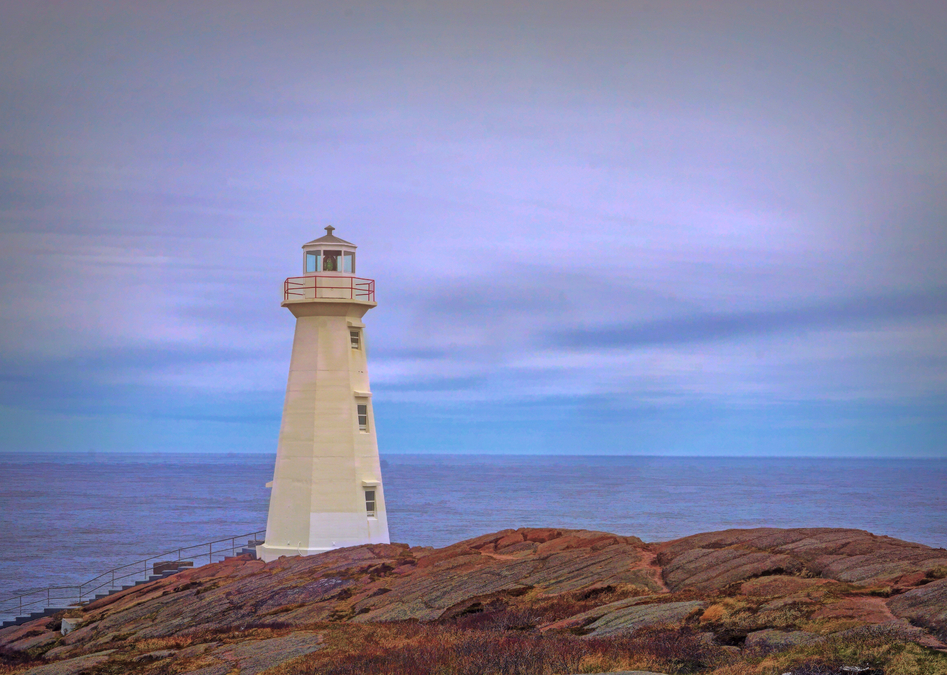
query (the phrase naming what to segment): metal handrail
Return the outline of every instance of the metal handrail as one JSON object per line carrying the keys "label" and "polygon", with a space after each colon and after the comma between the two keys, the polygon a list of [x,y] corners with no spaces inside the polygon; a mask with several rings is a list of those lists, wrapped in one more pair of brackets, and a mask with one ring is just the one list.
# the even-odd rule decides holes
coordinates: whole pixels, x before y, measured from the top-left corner
{"label": "metal handrail", "polygon": [[[300,277],[289,277],[284,282],[284,301],[295,299],[306,299],[308,291],[312,291],[313,298],[320,298],[320,291],[348,291],[348,299],[375,302],[375,283],[373,279],[330,275],[309,275]],[[340,283],[336,285],[324,284],[325,279]],[[330,298],[332,299],[347,299],[343,298]],[[324,296],[328,299],[332,296]]]}
{"label": "metal handrail", "polygon": [[[261,535],[265,535],[265,529],[253,532],[234,536],[172,550],[130,563],[112,568],[101,574],[78,585],[62,586],[51,586],[8,597],[0,600],[0,615],[23,616],[24,609],[31,611],[41,611],[54,606],[52,601],[67,602],[71,604],[81,604],[94,598],[96,592],[106,588],[110,591],[121,585],[116,583],[140,576],[149,577],[149,563],[159,562],[190,561],[195,563],[206,556],[209,564],[213,562],[213,558],[229,552],[232,556],[238,548],[236,541],[240,539],[256,540]],[[230,547],[219,547],[214,551],[214,545],[229,541]],[[201,549],[202,552],[192,555],[184,555],[192,549]],[[70,593],[54,593],[54,591],[70,591]],[[27,599],[37,596],[41,596],[33,600]]]}

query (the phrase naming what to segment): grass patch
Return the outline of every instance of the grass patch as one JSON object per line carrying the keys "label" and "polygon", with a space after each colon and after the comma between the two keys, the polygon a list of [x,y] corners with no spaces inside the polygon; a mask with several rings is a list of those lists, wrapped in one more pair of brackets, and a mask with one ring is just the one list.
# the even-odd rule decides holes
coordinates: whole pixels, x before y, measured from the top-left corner
{"label": "grass patch", "polygon": [[676,675],[704,672],[730,657],[725,650],[710,644],[691,629],[640,631],[632,637],[591,639],[564,634],[519,633],[501,630],[465,629],[443,624],[396,623],[392,624],[335,625],[327,628],[325,648],[293,663],[291,668],[273,671],[293,675],[432,675],[552,675],[562,673],[598,673],[613,670],[655,670]]}
{"label": "grass patch", "polygon": [[792,647],[757,657],[743,654],[738,661],[713,671],[714,675],[768,675],[791,672],[795,675],[835,675],[842,666],[857,666],[866,667],[885,675],[947,675],[947,656],[913,643],[905,632],[896,628],[873,626],[866,626],[839,635],[829,636],[823,641]]}

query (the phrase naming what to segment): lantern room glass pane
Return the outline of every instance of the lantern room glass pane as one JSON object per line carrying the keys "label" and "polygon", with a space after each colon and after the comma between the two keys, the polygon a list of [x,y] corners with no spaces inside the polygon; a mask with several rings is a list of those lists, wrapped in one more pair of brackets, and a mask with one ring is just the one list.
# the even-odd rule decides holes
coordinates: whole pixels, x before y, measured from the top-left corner
{"label": "lantern room glass pane", "polygon": [[349,273],[354,273],[354,253],[350,252],[344,252],[344,272]]}
{"label": "lantern room glass pane", "polygon": [[306,267],[305,271],[308,273],[321,271],[320,267],[321,257],[321,251],[309,251],[306,255]]}

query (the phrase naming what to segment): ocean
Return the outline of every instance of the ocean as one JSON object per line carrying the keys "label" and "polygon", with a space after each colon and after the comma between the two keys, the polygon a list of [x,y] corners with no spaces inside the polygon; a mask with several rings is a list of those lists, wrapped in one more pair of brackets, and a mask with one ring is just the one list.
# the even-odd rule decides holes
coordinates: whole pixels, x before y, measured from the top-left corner
{"label": "ocean", "polygon": [[[786,459],[642,457],[386,455],[383,473],[392,541],[436,547],[505,528],[532,527],[583,528],[637,536],[651,543],[726,528],[775,527],[851,527],[937,547],[947,547],[947,460]],[[124,454],[0,454],[0,598],[39,587],[78,584],[110,568],[165,551],[265,528],[274,455]]]}

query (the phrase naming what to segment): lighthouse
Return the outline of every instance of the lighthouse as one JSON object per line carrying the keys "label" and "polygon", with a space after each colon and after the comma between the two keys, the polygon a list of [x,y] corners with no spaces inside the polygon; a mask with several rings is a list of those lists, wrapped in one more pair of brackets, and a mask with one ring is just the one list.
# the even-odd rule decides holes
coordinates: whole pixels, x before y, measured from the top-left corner
{"label": "lighthouse", "polygon": [[282,305],[297,319],[279,436],[264,544],[257,547],[258,557],[267,562],[287,555],[310,555],[345,546],[390,542],[367,366],[368,343],[363,316],[376,305],[374,280],[356,277],[356,245],[334,236],[332,226],[327,226],[326,235],[303,245],[303,275],[284,280]]}

